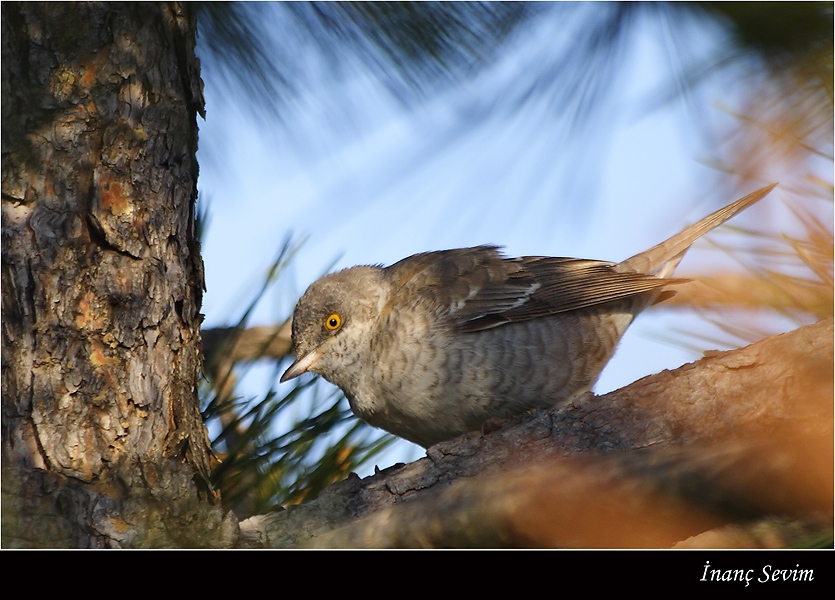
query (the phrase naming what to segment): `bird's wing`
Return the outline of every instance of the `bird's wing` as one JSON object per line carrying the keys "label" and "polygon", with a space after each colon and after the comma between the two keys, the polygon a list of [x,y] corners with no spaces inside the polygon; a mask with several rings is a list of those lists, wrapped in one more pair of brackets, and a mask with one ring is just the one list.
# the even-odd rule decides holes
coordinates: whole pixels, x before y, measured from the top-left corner
{"label": "bird's wing", "polygon": [[686,280],[660,279],[656,276],[630,272],[618,272],[612,269],[613,263],[590,260],[548,257],[527,257],[506,259],[494,245],[421,254],[410,257],[388,268],[394,284],[393,303],[417,303],[440,316],[448,318],[463,331],[476,331],[498,326],[505,323],[522,321],[588,307],[650,291]]}
{"label": "bird's wing", "polygon": [[767,195],[777,184],[771,184],[717,211],[662,243],[618,264],[591,260],[545,257],[504,258],[496,246],[483,246],[413,255],[384,270],[392,280],[391,306],[416,304],[466,331],[474,331],[594,306],[657,290],[660,298],[660,288],[689,280],[668,278],[684,253],[696,239]]}

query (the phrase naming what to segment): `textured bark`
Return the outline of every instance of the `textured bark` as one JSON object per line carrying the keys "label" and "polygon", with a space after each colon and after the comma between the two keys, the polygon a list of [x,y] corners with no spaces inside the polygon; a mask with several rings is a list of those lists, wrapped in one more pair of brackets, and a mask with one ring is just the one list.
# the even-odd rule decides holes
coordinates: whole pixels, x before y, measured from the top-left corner
{"label": "textured bark", "polygon": [[719,526],[776,515],[811,525],[814,532],[831,532],[833,497],[833,320],[829,319],[733,352],[716,352],[695,363],[648,377],[604,396],[589,395],[563,407],[522,416],[488,435],[477,432],[429,448],[426,459],[361,480],[355,477],[334,485],[308,504],[241,522],[242,537],[252,546],[401,547],[478,546],[639,547],[669,546]]}
{"label": "textured bark", "polygon": [[3,3],[2,20],[2,384],[3,546],[65,546],[80,547],[214,545],[235,531],[234,521],[225,522],[209,482],[210,452],[196,393],[201,360],[199,331],[203,273],[195,231],[197,114],[203,111],[199,65],[194,54],[195,26],[190,9],[175,4]]}

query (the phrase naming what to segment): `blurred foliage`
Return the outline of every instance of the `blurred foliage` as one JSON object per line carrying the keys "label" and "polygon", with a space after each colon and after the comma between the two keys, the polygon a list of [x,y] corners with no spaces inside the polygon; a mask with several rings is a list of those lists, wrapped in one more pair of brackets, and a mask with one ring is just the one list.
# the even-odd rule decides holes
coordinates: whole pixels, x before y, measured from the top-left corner
{"label": "blurred foliage", "polygon": [[322,53],[335,64],[341,61],[346,54],[374,72],[397,95],[404,98],[432,82],[448,82],[474,71],[488,62],[504,39],[534,8],[525,3],[505,2],[440,3],[436,2],[314,2],[310,3],[289,3],[284,7],[288,14],[317,45]]}
{"label": "blurred foliage", "polygon": [[372,73],[397,97],[407,102],[427,88],[453,81],[487,63],[506,36],[535,11],[535,6],[514,2],[473,2],[451,3],[425,2],[200,2],[199,33],[206,69],[227,86],[226,93],[239,99],[238,90],[243,90],[250,107],[279,118],[288,100],[299,94],[309,80],[300,49],[311,47],[337,72],[355,64]]}
{"label": "blurred foliage", "polygon": [[[709,7],[732,19],[736,36],[765,63],[767,76],[763,77],[752,71],[748,100],[741,111],[730,113],[736,125],[723,136],[711,166],[737,180],[740,190],[752,181],[758,184],[773,180],[777,173],[782,182],[778,190],[800,226],[801,235],[777,235],[752,229],[736,229],[739,244],[723,248],[741,263],[750,282],[738,293],[751,296],[749,305],[778,312],[798,326],[833,315],[833,224],[817,215],[832,214],[833,180],[823,181],[815,173],[833,170],[833,55],[833,4],[820,2],[754,3],[710,3]],[[738,340],[741,345],[760,339],[770,332],[757,325],[755,315],[748,326],[736,319],[711,319],[715,324]]]}
{"label": "blurred foliage", "polygon": [[[322,398],[321,387],[309,380],[281,396],[273,387],[261,398],[234,397],[224,400],[207,385],[201,390],[205,401],[204,418],[211,431],[213,424],[220,424],[220,432],[213,436],[212,445],[218,461],[212,472],[214,486],[220,490],[225,505],[233,510],[239,518],[274,511],[316,496],[322,489],[339,480],[379,454],[394,439],[391,435],[375,431],[353,417],[341,393],[333,392]],[[276,423],[299,412],[299,408],[309,410],[308,414],[295,418],[283,433],[276,433]],[[303,391],[313,389],[312,400],[297,402]],[[274,380],[278,380],[280,370],[276,369]]]}
{"label": "blurred foliage", "polygon": [[776,67],[787,62],[794,65],[798,57],[805,57],[823,52],[832,52],[833,29],[833,6],[831,2],[699,2],[700,6],[707,11],[725,18],[731,27],[738,45],[734,50],[738,53],[740,46],[764,57]]}
{"label": "blurred foliage", "polygon": [[[744,63],[755,85],[748,111],[738,117],[739,127],[727,134],[714,162],[717,169],[734,175],[742,188],[752,180],[766,184],[774,161],[802,166],[812,156],[832,161],[833,4],[821,2],[706,3],[454,3],[412,2],[200,3],[199,26],[201,56],[209,82],[220,82],[228,99],[279,119],[288,102],[303,91],[311,74],[299,48],[314,48],[334,71],[362,68],[381,81],[394,96],[408,103],[473,75],[495,58],[503,43],[524,33],[526,24],[545,11],[557,11],[576,32],[576,39],[555,62],[544,64],[533,76],[510,87],[504,99],[488,99],[487,107],[494,110],[500,100],[514,110],[533,99],[543,98],[556,110],[564,111],[580,125],[599,105],[599,100],[612,90],[624,48],[638,18],[659,18],[670,33],[668,41],[685,58],[693,49],[676,33],[693,20],[709,20],[730,34],[723,55],[698,62],[682,60],[684,72],[675,74],[688,88],[730,64]],[[219,461],[214,476],[226,502],[241,518],[316,496],[322,488],[377,456],[393,439],[353,419],[341,394],[324,396],[307,381],[282,396],[273,386],[258,399],[220,395],[231,369],[203,388],[204,414]],[[770,252],[792,251],[794,259],[813,273],[814,288],[824,290],[821,305],[832,307],[832,229],[809,214],[798,213],[807,226],[807,238],[771,240],[783,246]],[[832,183],[814,180],[800,168],[792,181],[783,181],[782,189],[832,200]],[[263,286],[262,294],[293,255],[288,241]],[[299,412],[290,428],[276,434],[275,422]],[[765,272],[769,285],[779,285],[781,275]],[[242,329],[260,293],[237,324]],[[274,383],[283,367],[277,363]],[[671,82],[671,88],[681,89],[681,82]]]}
{"label": "blurred foliage", "polygon": [[[200,2],[199,7],[199,48],[208,80],[222,82],[225,92],[238,104],[279,117],[288,100],[302,92],[311,74],[302,49],[313,48],[333,69],[334,74],[358,67],[382,82],[392,94],[407,103],[478,73],[496,57],[505,43],[524,34],[527,24],[551,10],[574,38],[555,62],[541,65],[532,80],[514,82],[505,95],[512,107],[544,96],[555,109],[579,115],[593,110],[605,93],[612,92],[623,51],[639,20],[647,16],[673,32],[666,40],[683,59],[687,73],[677,73],[692,84],[718,68],[754,57],[766,61],[775,75],[787,64],[797,72],[799,59],[831,52],[833,37],[831,2],[609,2],[603,3],[541,2]],[[722,54],[700,64],[686,58],[696,53],[683,33],[689,23],[707,20],[721,25],[731,34]],[[832,76],[823,79],[832,94]]]}
{"label": "blurred foliage", "polygon": [[[798,326],[831,316],[835,305],[833,294],[833,259],[835,252],[832,221],[821,216],[833,214],[833,180],[823,181],[818,175],[826,166],[833,171],[833,98],[825,92],[823,82],[816,85],[807,80],[802,85],[787,72],[759,83],[743,113],[734,115],[738,125],[726,135],[716,157],[709,164],[735,179],[740,189],[752,182],[759,184],[780,175],[781,183],[778,191],[793,217],[794,227],[799,233],[777,234],[756,229],[725,226],[727,230],[737,234],[727,243],[715,245],[744,267],[738,282],[726,280],[713,286],[737,297],[727,305],[776,311]],[[748,315],[751,325],[744,327],[739,319],[710,319],[739,341],[736,345],[750,343],[772,333],[755,324],[758,319],[756,313]],[[695,297],[692,306],[699,307],[699,299]],[[827,68],[825,62],[819,67],[822,72]]]}

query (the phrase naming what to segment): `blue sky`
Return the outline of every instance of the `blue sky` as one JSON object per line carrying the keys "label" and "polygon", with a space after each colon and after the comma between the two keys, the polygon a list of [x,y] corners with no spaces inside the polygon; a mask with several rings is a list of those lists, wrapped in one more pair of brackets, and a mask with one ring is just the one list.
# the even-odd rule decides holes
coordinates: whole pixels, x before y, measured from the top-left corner
{"label": "blue sky", "polygon": [[[535,100],[515,109],[508,96],[528,73],[555,57],[569,40],[563,23],[543,18],[510,45],[495,64],[472,81],[408,109],[390,97],[372,77],[360,70],[338,79],[323,73],[288,111],[285,127],[251,117],[206,85],[207,121],[200,124],[200,190],[210,207],[211,218],[203,248],[207,288],[203,309],[208,327],[233,323],[262,280],[288,231],[308,238],[287,274],[259,306],[250,324],[274,324],[288,317],[299,294],[335,261],[337,269],[360,264],[389,264],[417,252],[490,243],[504,246],[507,255],[546,255],[621,260],[664,239],[733,198],[723,195],[723,175],[703,163],[718,150],[711,140],[733,125],[724,107],[741,107],[749,92],[732,71],[719,74],[686,95],[655,106],[657,97],[674,85],[677,63],[657,22],[639,25],[610,94],[579,128],[555,105]],[[659,310],[642,315],[628,332],[618,352],[602,376],[596,391],[606,392],[665,368],[674,368],[699,357],[699,352],[662,338],[676,338],[676,331],[693,331],[721,340],[723,333],[699,317]],[[733,223],[751,226],[791,225],[779,190]],[[684,275],[734,266],[734,261],[706,244],[699,244],[678,269]],[[724,40],[715,28],[693,26],[691,42],[708,54]],[[272,368],[254,369],[238,391],[258,396]],[[404,444],[378,462],[382,466],[422,454]],[[772,318],[769,326],[776,331],[795,327],[791,323]]]}

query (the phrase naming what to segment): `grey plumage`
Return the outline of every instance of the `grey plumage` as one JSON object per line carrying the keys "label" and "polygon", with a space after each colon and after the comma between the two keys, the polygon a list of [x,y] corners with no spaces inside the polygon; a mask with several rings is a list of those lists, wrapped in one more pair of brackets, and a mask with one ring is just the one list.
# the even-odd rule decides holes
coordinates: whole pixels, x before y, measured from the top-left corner
{"label": "grey plumage", "polygon": [[591,389],[634,316],[668,292],[663,288],[686,280],[669,278],[688,248],[698,238],[770,193],[775,183],[730,204],[660,244],[619,263],[555,257],[505,258],[494,245],[417,254],[387,267],[358,266],[329,275],[312,284],[299,301],[293,316],[293,340],[297,361],[282,375],[282,382],[311,370],[343,389],[355,414],[368,422],[426,447],[480,427],[483,422],[565,402]]}

